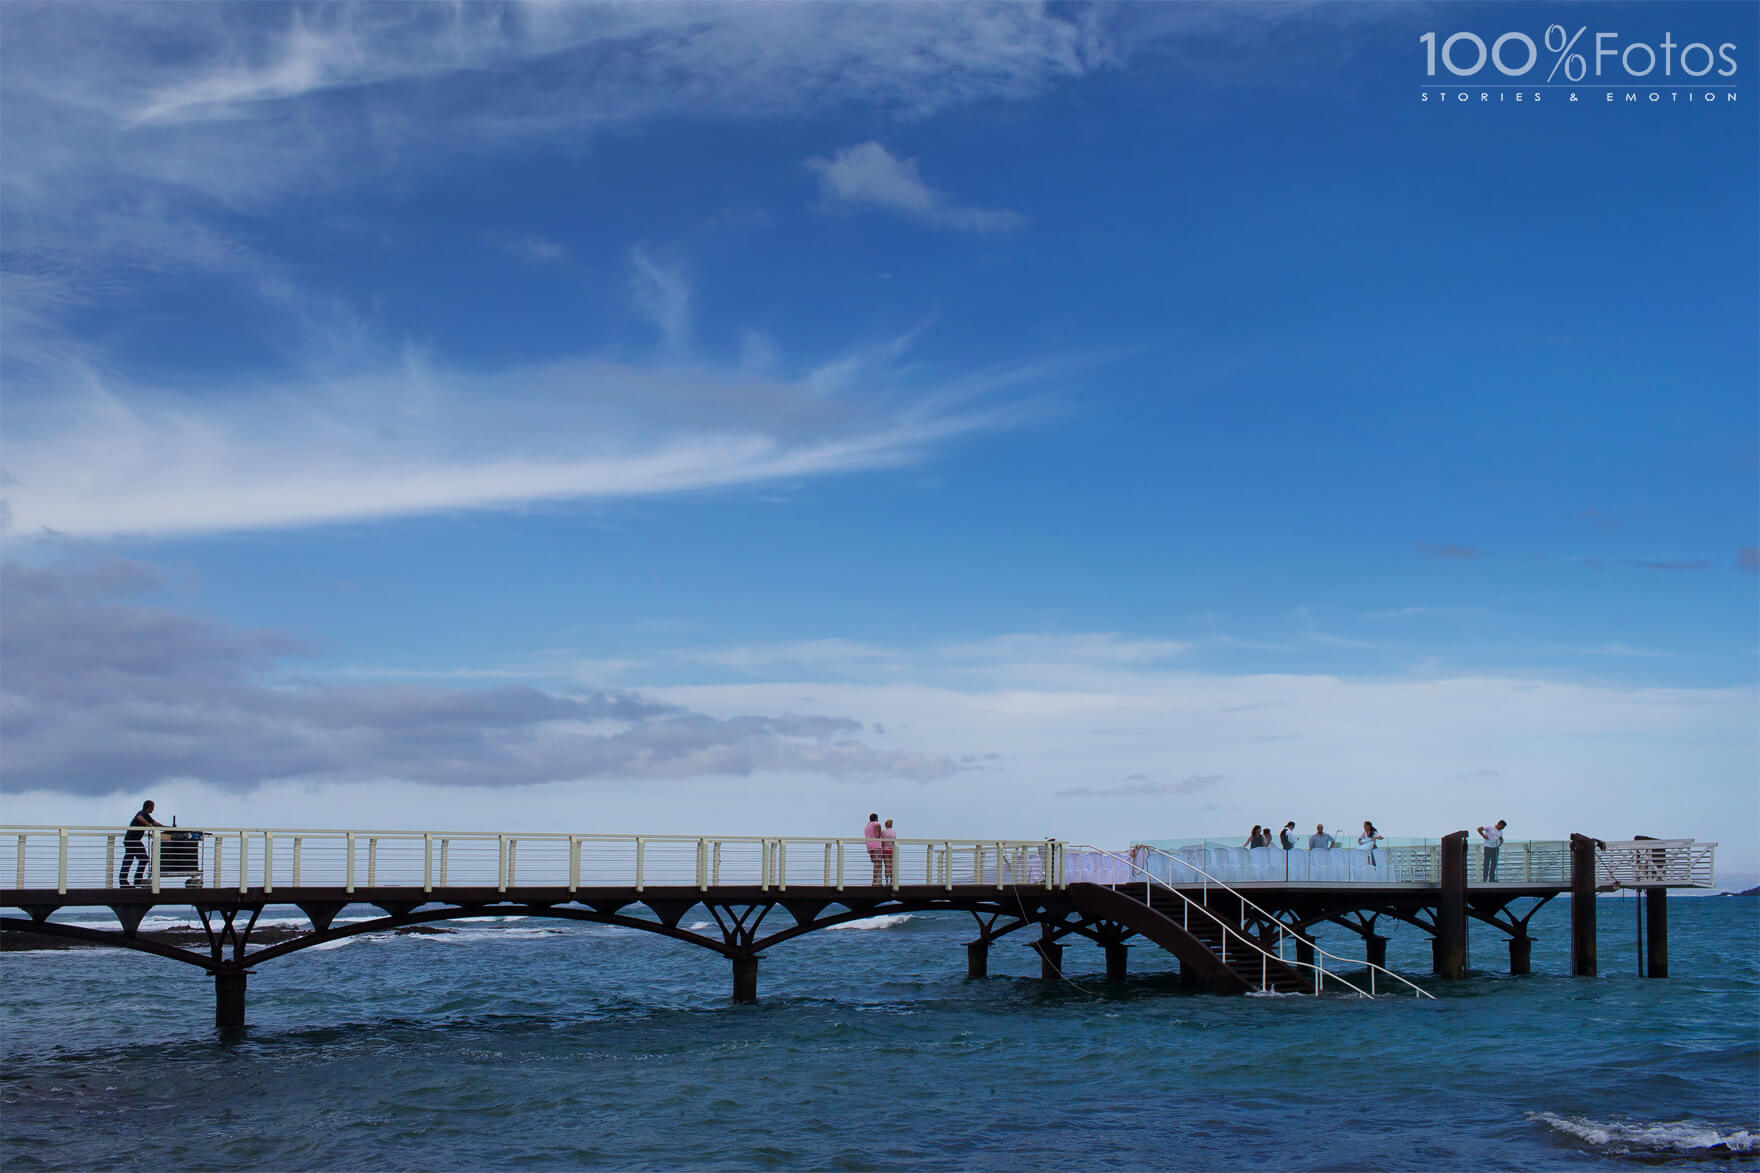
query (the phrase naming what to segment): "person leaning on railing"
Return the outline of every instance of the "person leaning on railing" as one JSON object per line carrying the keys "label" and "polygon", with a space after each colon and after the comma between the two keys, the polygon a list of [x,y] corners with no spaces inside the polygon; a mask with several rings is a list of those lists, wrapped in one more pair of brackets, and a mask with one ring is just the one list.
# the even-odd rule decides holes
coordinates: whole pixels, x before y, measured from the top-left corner
{"label": "person leaning on railing", "polygon": [[1316,833],[1308,838],[1308,846],[1309,850],[1328,850],[1334,847],[1336,843],[1335,839],[1325,831],[1323,824],[1316,824]]}

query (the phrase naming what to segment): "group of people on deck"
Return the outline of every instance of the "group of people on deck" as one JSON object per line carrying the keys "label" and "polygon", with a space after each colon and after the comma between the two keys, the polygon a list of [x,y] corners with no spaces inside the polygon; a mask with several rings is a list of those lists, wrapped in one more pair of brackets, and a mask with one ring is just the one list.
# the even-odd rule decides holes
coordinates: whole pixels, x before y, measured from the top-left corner
{"label": "group of people on deck", "polygon": [[[1338,845],[1339,839],[1325,831],[1324,824],[1317,824],[1314,834],[1304,837],[1297,831],[1295,821],[1289,820],[1280,831],[1275,832],[1268,826],[1254,825],[1245,846],[1250,849],[1257,847],[1278,847],[1285,851],[1303,848],[1310,850],[1329,850]],[[1375,845],[1383,837],[1370,820],[1364,820],[1362,833],[1357,837],[1357,845],[1369,851],[1371,865],[1373,865]]]}
{"label": "group of people on deck", "polygon": [[876,813],[870,813],[863,835],[873,870],[872,883],[877,886],[882,884],[891,885],[894,879],[896,833],[893,828],[893,820],[889,818],[882,823]]}
{"label": "group of people on deck", "polygon": [[[1494,823],[1476,828],[1476,832],[1483,841],[1481,860],[1481,881],[1496,882],[1499,855],[1507,822],[1501,819]],[[1274,833],[1269,826],[1254,825],[1244,846],[1250,849],[1258,847],[1279,847],[1285,851],[1298,849],[1304,845],[1294,821],[1290,819],[1281,830]],[[1364,820],[1362,834],[1357,836],[1357,846],[1368,851],[1371,867],[1375,862],[1375,844],[1383,838],[1370,820]],[[1338,839],[1325,831],[1323,824],[1317,824],[1314,834],[1305,837],[1307,850],[1329,850],[1338,845]]]}

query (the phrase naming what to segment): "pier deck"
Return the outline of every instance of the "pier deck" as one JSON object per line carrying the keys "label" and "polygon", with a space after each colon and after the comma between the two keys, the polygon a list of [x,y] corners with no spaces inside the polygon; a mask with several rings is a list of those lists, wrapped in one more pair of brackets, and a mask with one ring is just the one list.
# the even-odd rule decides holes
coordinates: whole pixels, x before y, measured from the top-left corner
{"label": "pier deck", "polygon": [[[760,954],[805,933],[877,914],[950,910],[973,916],[978,937],[967,946],[968,974],[984,977],[991,943],[1027,928],[1046,977],[1059,976],[1064,943],[1084,939],[1104,949],[1109,979],[1122,979],[1131,944],[1152,944],[1178,960],[1182,977],[1215,991],[1428,993],[1386,966],[1386,939],[1374,931],[1381,916],[1418,926],[1433,936],[1437,976],[1464,974],[1469,916],[1508,934],[1511,972],[1527,972],[1529,918],[1556,896],[1637,887],[1649,893],[1652,975],[1666,975],[1666,889],[1711,884],[1714,845],[1685,840],[1569,841],[1520,845],[1523,866],[1499,881],[1470,882],[1465,831],[1428,844],[1378,849],[1374,860],[1262,857],[1225,848],[1108,850],[1056,841],[893,840],[888,853],[866,840],[379,831],[149,828],[134,848],[124,827],[0,827],[0,905],[26,915],[0,918],[0,930],[135,949],[200,967],[215,978],[218,1026],[241,1028],[249,968],[339,937],[471,916],[534,916],[622,925],[698,945],[731,960],[735,1000],[754,1000]],[[163,906],[191,907],[204,926],[206,949],[186,949],[138,933],[147,911]],[[269,906],[297,907],[311,929],[272,943],[252,942],[257,919]],[[1593,899],[1573,900],[1573,971],[1594,974]],[[1311,929],[1322,923],[1341,926],[1364,940],[1362,959],[1333,955],[1315,944]],[[56,920],[57,911],[106,908],[117,918],[114,931]],[[711,918],[712,930],[680,927],[693,908]],[[377,909],[381,916],[336,923],[349,907]]]}

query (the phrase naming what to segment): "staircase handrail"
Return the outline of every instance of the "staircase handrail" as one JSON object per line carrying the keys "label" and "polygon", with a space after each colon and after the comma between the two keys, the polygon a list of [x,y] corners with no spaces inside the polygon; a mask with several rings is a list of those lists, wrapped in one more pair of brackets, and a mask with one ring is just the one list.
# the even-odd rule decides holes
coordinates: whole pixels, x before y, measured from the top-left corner
{"label": "staircase handrail", "polygon": [[[1180,897],[1189,909],[1195,907],[1218,924],[1226,934],[1231,933],[1259,952],[1286,965],[1316,970],[1316,988],[1323,987],[1324,978],[1330,977],[1365,997],[1374,999],[1374,980],[1376,973],[1389,977],[1410,988],[1415,996],[1434,999],[1434,995],[1393,971],[1365,960],[1359,963],[1371,973],[1370,990],[1365,991],[1338,974],[1325,970],[1323,964],[1287,960],[1281,955],[1282,944],[1292,936],[1301,941],[1280,919],[1246,898],[1242,893],[1200,868],[1159,849],[1141,845],[1134,846],[1130,856],[1089,845],[1083,845],[1070,850],[1094,852],[1122,862],[1133,871],[1143,874],[1146,890],[1149,884],[1157,884]],[[1172,883],[1163,880],[1135,861],[1134,855],[1138,850],[1159,855],[1189,868],[1204,878],[1206,890],[1211,883],[1238,899],[1243,908],[1251,908],[1270,924],[1278,926],[1279,952],[1274,954],[1220,918],[1205,904],[1196,901]],[[1333,954],[1309,939],[1317,955],[1347,965],[1358,965],[1357,961]]]}

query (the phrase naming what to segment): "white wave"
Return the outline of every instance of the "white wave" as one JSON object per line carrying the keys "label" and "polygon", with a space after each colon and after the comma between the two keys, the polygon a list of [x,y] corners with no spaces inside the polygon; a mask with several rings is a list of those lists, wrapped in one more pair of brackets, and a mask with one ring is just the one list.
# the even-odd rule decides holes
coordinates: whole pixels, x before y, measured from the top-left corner
{"label": "white wave", "polygon": [[687,931],[698,932],[717,927],[714,922],[708,921],[697,921],[685,926]]}
{"label": "white wave", "polygon": [[916,918],[911,914],[888,914],[851,921],[836,925],[827,926],[824,931],[846,930],[867,931],[885,929],[894,927]]}
{"label": "white wave", "polygon": [[1760,1152],[1760,1136],[1744,1128],[1723,1133],[1713,1126],[1689,1120],[1651,1123],[1625,1122],[1602,1122],[1583,1117],[1568,1117],[1548,1112],[1528,1113],[1529,1118],[1596,1146],[1605,1146],[1616,1152],[1626,1152],[1637,1149],[1659,1152],[1686,1153],[1720,1149],[1733,1153]]}

